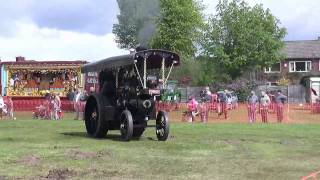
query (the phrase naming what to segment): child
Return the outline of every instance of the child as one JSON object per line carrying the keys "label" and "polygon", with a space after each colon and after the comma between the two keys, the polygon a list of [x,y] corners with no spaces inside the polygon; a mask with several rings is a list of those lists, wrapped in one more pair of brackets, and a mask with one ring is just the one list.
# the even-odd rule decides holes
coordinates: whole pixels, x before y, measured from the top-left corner
{"label": "child", "polygon": [[195,121],[195,117],[197,114],[197,110],[198,102],[194,99],[196,98],[190,97],[189,96],[189,101],[187,105],[188,109],[188,122],[192,122]]}
{"label": "child", "polygon": [[203,101],[201,101],[200,105],[199,103],[199,107],[201,122],[206,123],[208,119],[208,108],[205,102]]}

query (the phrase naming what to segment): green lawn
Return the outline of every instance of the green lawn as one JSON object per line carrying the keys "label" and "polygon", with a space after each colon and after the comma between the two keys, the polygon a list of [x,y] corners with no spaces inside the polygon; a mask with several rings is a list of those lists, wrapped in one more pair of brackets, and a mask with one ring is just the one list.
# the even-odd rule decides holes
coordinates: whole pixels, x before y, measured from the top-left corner
{"label": "green lawn", "polygon": [[284,179],[297,179],[320,169],[320,125],[284,125],[272,124],[266,125],[258,124],[254,125],[244,124],[187,124],[177,123],[171,124],[171,132],[169,140],[165,142],[157,142],[154,128],[149,128],[140,140],[135,140],[128,142],[119,141],[119,131],[113,131],[104,139],[98,140],[86,137],[84,125],[82,121],[67,120],[59,121],[31,120],[2,120],[0,124],[0,179],[85,179],[155,179]]}

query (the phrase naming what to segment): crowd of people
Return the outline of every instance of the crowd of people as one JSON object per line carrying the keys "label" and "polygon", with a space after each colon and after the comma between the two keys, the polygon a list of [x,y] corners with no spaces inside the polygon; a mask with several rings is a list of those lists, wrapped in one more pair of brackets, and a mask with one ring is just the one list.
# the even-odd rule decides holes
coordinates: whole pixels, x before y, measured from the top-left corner
{"label": "crowd of people", "polygon": [[262,91],[260,97],[258,97],[254,91],[251,91],[251,93],[248,97],[247,100],[248,118],[250,123],[252,123],[256,122],[257,116],[257,112],[261,113],[261,118],[263,123],[268,123],[268,115],[270,110],[275,110],[277,115],[277,122],[281,123],[284,119],[284,109],[283,109],[285,101],[287,100],[287,97],[280,91],[282,90],[278,90],[276,95]]}
{"label": "crowd of people", "polygon": [[47,93],[45,95],[44,100],[40,106],[36,107],[36,109],[33,113],[33,118],[50,119],[58,120],[62,119],[63,113],[61,109],[61,102],[60,97],[58,93],[50,93],[48,90]]}
{"label": "crowd of people", "polygon": [[[190,96],[187,103],[187,110],[184,116],[187,122],[195,122],[196,116],[200,117],[201,122],[208,122],[209,111],[213,110],[217,112],[219,118],[224,117],[224,119],[228,119],[228,110],[233,109],[237,107],[237,101],[233,101],[230,95],[231,93],[230,91],[226,90],[215,93],[211,93],[209,86],[200,92],[200,98],[199,103],[194,97]],[[257,113],[260,113],[262,122],[264,123],[268,123],[268,115],[270,112],[270,110],[275,110],[277,117],[277,122],[281,123],[284,119],[284,104],[287,98],[280,90],[275,94],[268,93],[261,91],[259,96],[253,91],[251,91],[250,95],[247,97],[246,102],[248,114],[248,122],[252,123],[256,122],[257,118]]]}
{"label": "crowd of people", "polygon": [[[36,111],[33,112],[33,117],[35,118],[48,119],[60,120],[63,116],[63,112],[61,108],[61,101],[58,93],[53,93],[47,92],[45,96],[45,100],[43,102],[40,106],[36,107]],[[78,120],[80,117],[80,113],[83,112],[84,107],[84,103],[88,95],[86,91],[82,91],[79,89],[73,89],[68,95],[69,100],[72,102],[74,110],[75,110],[75,118],[73,119]]]}
{"label": "crowd of people", "polygon": [[187,107],[187,112],[185,113],[185,117],[186,117],[188,122],[194,122],[197,115],[199,115],[202,123],[203,121],[204,123],[208,121],[209,111],[212,110],[216,110],[218,114],[219,117],[224,116],[225,119],[228,119],[228,109],[232,109],[237,107],[237,101],[232,101],[231,92],[227,90],[216,92],[218,93],[211,93],[211,92],[208,86],[205,89],[200,92],[200,98],[199,102],[195,99],[196,98],[191,96],[188,98]]}

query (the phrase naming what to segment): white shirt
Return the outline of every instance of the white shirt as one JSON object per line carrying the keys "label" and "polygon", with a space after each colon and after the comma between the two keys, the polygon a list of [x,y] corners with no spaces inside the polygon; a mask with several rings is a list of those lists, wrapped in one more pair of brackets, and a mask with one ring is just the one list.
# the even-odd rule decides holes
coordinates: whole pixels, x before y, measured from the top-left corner
{"label": "white shirt", "polygon": [[75,99],[75,101],[76,103],[80,101],[81,93],[77,93]]}
{"label": "white shirt", "polygon": [[14,86],[14,80],[11,78],[9,81],[10,86]]}

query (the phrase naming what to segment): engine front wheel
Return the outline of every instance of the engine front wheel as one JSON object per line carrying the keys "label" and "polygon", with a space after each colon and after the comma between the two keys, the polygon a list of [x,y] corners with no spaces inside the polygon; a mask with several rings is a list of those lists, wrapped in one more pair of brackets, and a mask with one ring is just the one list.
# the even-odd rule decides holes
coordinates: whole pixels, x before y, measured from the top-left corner
{"label": "engine front wheel", "polygon": [[159,141],[166,141],[168,137],[169,133],[169,121],[167,113],[163,111],[159,111],[156,119],[156,134]]}
{"label": "engine front wheel", "polygon": [[133,132],[133,120],[131,112],[127,110],[124,110],[121,115],[120,118],[120,129],[121,137],[124,141],[128,141],[132,138]]}

